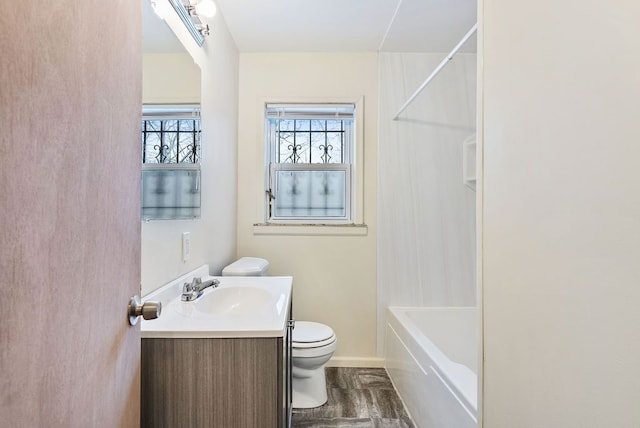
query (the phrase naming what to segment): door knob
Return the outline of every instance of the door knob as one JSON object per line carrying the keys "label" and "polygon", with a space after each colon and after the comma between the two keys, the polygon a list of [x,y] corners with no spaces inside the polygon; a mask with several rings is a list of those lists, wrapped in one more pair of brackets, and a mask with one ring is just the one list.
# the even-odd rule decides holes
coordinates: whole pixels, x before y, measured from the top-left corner
{"label": "door knob", "polygon": [[146,320],[156,319],[161,315],[162,305],[160,301],[146,301],[142,304],[138,295],[134,295],[130,300],[128,306],[128,312],[129,322],[131,326],[136,325],[141,315]]}

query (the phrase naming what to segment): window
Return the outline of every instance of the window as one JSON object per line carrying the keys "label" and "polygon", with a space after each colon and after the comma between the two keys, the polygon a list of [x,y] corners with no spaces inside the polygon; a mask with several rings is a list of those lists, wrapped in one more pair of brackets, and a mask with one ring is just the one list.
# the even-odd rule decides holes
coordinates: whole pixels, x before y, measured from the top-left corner
{"label": "window", "polygon": [[174,163],[199,163],[201,150],[200,143],[201,130],[200,125],[200,111],[199,106],[143,106],[141,139],[142,147],[142,164],[153,163],[157,164]]}
{"label": "window", "polygon": [[352,223],[352,166],[355,141],[354,122],[355,105],[351,104],[302,105],[298,104],[266,104],[266,162],[268,166],[266,199],[268,223]]}
{"label": "window", "polygon": [[192,219],[200,217],[201,195],[200,180],[201,139],[199,106],[143,106],[141,129],[142,170],[142,216],[143,220],[160,219]]}

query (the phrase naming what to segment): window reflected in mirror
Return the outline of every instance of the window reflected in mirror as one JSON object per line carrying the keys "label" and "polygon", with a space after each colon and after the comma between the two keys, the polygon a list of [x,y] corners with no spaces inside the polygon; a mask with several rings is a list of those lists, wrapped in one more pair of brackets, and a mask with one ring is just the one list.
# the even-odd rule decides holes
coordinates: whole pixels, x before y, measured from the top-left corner
{"label": "window reflected in mirror", "polygon": [[202,154],[202,141],[200,114],[200,69],[167,24],[155,14],[148,0],[143,0],[143,98],[140,145],[140,160],[142,164],[141,187],[141,215],[143,220],[172,219],[192,219],[200,217],[201,193],[200,165]]}

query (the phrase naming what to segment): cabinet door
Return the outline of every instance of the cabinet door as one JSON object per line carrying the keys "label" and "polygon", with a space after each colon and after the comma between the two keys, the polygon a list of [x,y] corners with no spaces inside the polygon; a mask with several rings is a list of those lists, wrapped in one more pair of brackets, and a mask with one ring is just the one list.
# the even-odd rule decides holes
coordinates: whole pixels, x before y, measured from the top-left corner
{"label": "cabinet door", "polygon": [[192,428],[270,428],[283,426],[281,419],[283,415],[279,408],[282,402],[282,354],[284,337],[268,338],[143,338],[142,343],[142,427],[157,428],[187,427]]}

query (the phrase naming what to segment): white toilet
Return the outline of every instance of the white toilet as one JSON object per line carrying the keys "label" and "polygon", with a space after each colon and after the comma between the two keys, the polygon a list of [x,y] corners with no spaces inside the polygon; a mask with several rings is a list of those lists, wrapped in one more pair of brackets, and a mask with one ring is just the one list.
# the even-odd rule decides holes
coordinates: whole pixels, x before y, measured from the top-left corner
{"label": "white toilet", "polygon": [[[336,349],[337,339],[333,331],[330,327],[320,323],[305,321],[296,321],[292,337],[292,380],[293,400],[292,407],[297,408],[311,408],[323,405],[327,400],[326,383],[324,366],[331,357]],[[264,258],[244,257],[223,268],[222,276],[262,276],[266,274],[269,264]]]}
{"label": "white toilet", "polygon": [[324,324],[306,321],[297,321],[293,332],[292,355],[292,378],[293,400],[292,407],[297,408],[313,408],[323,405],[327,400],[326,383],[324,366],[334,353],[337,343],[336,337],[332,329]]}

